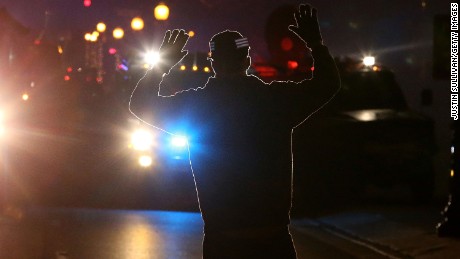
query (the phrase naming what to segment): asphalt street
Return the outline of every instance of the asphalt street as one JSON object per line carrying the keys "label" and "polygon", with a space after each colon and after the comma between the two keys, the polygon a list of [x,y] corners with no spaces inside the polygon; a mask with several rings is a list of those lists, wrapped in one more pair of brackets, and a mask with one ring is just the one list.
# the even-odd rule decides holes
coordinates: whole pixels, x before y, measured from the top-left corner
{"label": "asphalt street", "polygon": [[[23,214],[16,217],[6,217],[0,218],[0,258],[10,259],[21,258],[56,258],[60,259],[75,258],[97,259],[102,258],[138,259],[151,258],[201,258],[202,229],[203,224],[199,213],[191,212],[120,210],[77,209],[67,208],[40,208],[27,209]],[[292,227],[291,231],[299,258],[382,258],[379,254],[367,249],[322,231],[313,223],[304,223],[301,228]]]}

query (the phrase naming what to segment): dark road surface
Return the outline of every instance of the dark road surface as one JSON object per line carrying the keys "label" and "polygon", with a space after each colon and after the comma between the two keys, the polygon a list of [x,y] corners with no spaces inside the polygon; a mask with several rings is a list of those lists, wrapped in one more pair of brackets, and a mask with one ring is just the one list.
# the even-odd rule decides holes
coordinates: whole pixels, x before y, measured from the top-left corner
{"label": "dark road surface", "polygon": [[[202,228],[202,221],[200,213],[156,211],[105,210],[85,209],[60,209],[37,208],[27,211],[22,220],[15,220],[5,217],[0,219],[0,258],[4,259],[29,258],[56,258],[61,259],[74,258],[96,259],[105,258],[113,259],[181,258],[188,259],[201,258]],[[362,248],[354,248],[349,244],[320,232],[313,226],[302,228],[292,227],[292,232],[299,258],[380,258]]]}

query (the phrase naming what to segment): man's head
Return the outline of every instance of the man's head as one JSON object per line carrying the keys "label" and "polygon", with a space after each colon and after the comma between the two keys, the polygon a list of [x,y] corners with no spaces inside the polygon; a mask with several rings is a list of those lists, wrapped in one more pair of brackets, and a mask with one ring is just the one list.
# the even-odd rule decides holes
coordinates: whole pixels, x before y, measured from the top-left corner
{"label": "man's head", "polygon": [[209,42],[210,46],[210,57],[212,61],[212,66],[217,76],[237,75],[244,74],[250,65],[249,48],[250,49],[247,38],[243,37],[239,32],[227,30],[214,35]]}

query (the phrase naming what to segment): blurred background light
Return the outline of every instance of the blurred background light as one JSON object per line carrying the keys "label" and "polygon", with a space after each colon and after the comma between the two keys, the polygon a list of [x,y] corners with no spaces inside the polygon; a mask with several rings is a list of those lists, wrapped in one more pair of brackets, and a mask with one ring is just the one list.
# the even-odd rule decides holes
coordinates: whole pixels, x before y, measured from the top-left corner
{"label": "blurred background light", "polygon": [[106,30],[106,24],[102,22],[99,22],[96,26],[96,30],[101,33],[105,32]]}
{"label": "blurred background light", "polygon": [[167,20],[169,16],[169,7],[163,3],[159,3],[154,9],[154,15],[155,19],[162,21]]}
{"label": "blurred background light", "polygon": [[373,66],[375,63],[375,57],[371,56],[367,56],[363,58],[363,64],[366,66]]}
{"label": "blurred background light", "polygon": [[124,30],[122,28],[118,27],[116,27],[113,31],[113,37],[116,39],[122,39],[124,36]]}
{"label": "blurred background light", "polygon": [[143,29],[144,27],[144,23],[143,19],[139,17],[136,17],[132,19],[131,24],[131,28],[135,31],[139,31]]}

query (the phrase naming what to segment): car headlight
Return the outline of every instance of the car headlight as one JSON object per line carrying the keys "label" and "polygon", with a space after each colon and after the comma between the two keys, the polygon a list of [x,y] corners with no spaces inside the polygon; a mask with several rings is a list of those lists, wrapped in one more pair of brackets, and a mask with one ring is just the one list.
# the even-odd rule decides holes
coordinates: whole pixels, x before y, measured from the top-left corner
{"label": "car headlight", "polygon": [[143,151],[147,150],[151,148],[153,144],[153,134],[145,130],[136,130],[131,136],[131,141],[130,146],[135,150]]}
{"label": "car headlight", "polygon": [[159,62],[160,61],[160,57],[159,52],[155,51],[149,51],[144,54],[144,62],[150,66],[152,67],[156,66]]}
{"label": "car headlight", "polygon": [[148,155],[143,155],[139,157],[138,162],[141,167],[150,167],[152,165],[153,161],[152,157]]}
{"label": "car headlight", "polygon": [[187,144],[187,138],[183,136],[180,136],[176,135],[171,138],[171,145],[174,147],[182,148],[186,146]]}
{"label": "car headlight", "polygon": [[367,56],[363,58],[363,64],[368,67],[373,66],[375,63],[375,57],[371,56]]}

